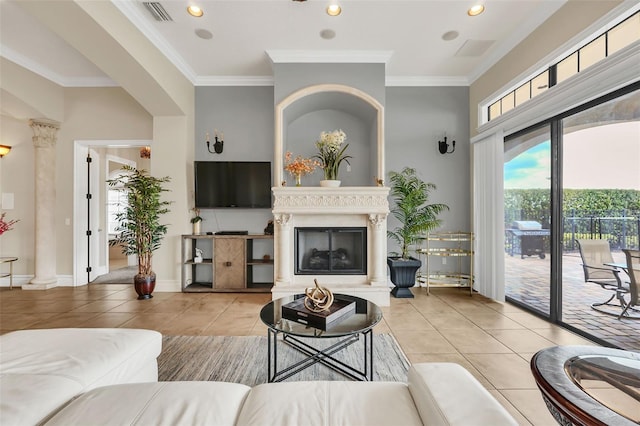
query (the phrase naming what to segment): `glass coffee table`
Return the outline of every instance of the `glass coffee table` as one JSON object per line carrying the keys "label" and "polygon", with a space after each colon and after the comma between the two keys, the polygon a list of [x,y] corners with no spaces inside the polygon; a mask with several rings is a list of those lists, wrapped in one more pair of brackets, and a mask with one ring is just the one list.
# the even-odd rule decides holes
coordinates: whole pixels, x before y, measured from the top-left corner
{"label": "glass coffee table", "polygon": [[549,411],[559,424],[632,426],[640,424],[640,353],[595,346],[569,346],[556,346],[540,350],[531,358],[531,369],[535,380]]}
{"label": "glass coffee table", "polygon": [[[270,302],[261,309],[260,318],[268,328],[268,382],[280,382],[315,364],[320,363],[345,376],[354,380],[367,381],[373,381],[373,328],[382,318],[382,311],[377,305],[369,301],[358,297],[340,294],[334,294],[334,301],[355,302],[355,312],[335,321],[324,328],[320,328],[283,318],[282,313],[282,306],[294,301],[306,297],[302,294],[281,298]],[[362,370],[333,357],[336,353],[357,342],[363,339],[363,368]],[[305,355],[304,359],[279,370],[278,364],[278,344],[279,340]],[[333,339],[327,347],[319,348],[312,344],[315,339]],[[311,340],[307,342],[300,339]]]}

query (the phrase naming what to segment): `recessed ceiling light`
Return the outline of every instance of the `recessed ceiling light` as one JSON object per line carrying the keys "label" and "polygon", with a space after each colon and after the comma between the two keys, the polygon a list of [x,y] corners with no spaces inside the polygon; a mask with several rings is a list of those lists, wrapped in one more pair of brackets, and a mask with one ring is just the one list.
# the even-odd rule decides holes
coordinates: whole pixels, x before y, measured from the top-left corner
{"label": "recessed ceiling light", "polygon": [[327,14],[331,16],[337,16],[341,14],[341,7],[337,4],[331,4],[327,7],[326,12]]}
{"label": "recessed ceiling light", "polygon": [[336,36],[336,32],[333,30],[329,29],[325,29],[320,32],[321,39],[322,38],[327,40],[332,39]]}
{"label": "recessed ceiling light", "polygon": [[450,41],[456,39],[459,35],[460,34],[456,31],[454,30],[446,32],[442,35],[442,39],[446,41]]}
{"label": "recessed ceiling light", "polygon": [[471,6],[471,9],[467,10],[467,14],[470,16],[477,16],[484,12],[484,6],[480,4],[476,4],[475,6]]}
{"label": "recessed ceiling light", "polygon": [[204,13],[202,9],[200,7],[193,5],[189,5],[191,6],[187,7],[187,11],[191,16],[198,17],[202,17]]}

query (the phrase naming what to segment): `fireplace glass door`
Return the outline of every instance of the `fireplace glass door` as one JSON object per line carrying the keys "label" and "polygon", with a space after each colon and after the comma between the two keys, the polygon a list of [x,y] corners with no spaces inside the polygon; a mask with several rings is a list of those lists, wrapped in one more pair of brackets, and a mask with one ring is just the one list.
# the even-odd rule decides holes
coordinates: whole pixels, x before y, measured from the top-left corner
{"label": "fireplace glass door", "polygon": [[357,228],[347,227],[334,227],[330,228],[295,228],[295,274],[300,275],[366,275],[366,227]]}

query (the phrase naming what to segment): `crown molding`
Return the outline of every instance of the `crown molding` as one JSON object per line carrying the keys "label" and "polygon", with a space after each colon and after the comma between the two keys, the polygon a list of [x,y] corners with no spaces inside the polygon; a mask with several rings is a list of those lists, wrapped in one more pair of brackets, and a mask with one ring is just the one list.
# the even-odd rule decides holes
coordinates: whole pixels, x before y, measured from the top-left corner
{"label": "crown molding", "polygon": [[39,63],[1,44],[0,45],[0,56],[62,87],[115,87],[119,86],[113,80],[108,77],[64,77]]}
{"label": "crown molding", "polygon": [[387,76],[385,80],[385,87],[417,87],[456,86],[469,86],[469,81],[467,77],[463,76],[458,77],[438,76]]}
{"label": "crown molding", "polygon": [[140,9],[135,2],[119,0],[114,0],[113,3],[120,11],[158,50],[194,85],[197,77],[195,71],[173,47],[173,46],[166,41],[144,17]]}
{"label": "crown molding", "polygon": [[265,50],[272,63],[369,63],[387,63],[393,54],[393,51],[352,50]]}
{"label": "crown molding", "polygon": [[197,86],[274,86],[274,80],[273,76],[197,76],[194,85]]}

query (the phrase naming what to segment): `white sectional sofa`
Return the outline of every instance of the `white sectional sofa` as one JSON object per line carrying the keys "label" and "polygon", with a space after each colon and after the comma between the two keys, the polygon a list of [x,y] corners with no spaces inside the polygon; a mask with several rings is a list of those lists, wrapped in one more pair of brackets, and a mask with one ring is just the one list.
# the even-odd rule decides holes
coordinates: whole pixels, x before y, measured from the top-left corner
{"label": "white sectional sofa", "polygon": [[410,368],[407,383],[385,382],[312,381],[263,384],[251,388],[242,384],[215,382],[157,382],[157,358],[161,349],[161,335],[155,331],[123,329],[54,329],[19,331],[0,336],[0,422],[3,426],[40,424],[57,425],[290,425],[516,425],[515,421],[469,372],[457,364],[443,363],[416,364]]}

